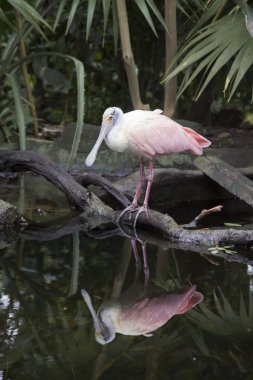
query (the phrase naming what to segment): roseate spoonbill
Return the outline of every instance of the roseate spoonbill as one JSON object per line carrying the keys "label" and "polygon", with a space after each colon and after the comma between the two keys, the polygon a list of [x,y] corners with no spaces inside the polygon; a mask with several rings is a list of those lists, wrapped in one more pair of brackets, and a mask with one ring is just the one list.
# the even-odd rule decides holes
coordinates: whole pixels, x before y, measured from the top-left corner
{"label": "roseate spoonbill", "polygon": [[153,160],[156,156],[163,155],[167,155],[171,153],[187,151],[195,155],[203,155],[203,148],[210,146],[211,142],[190,128],[184,127],[167,117],[163,115],[161,110],[149,111],[137,110],[125,113],[119,107],[110,107],[105,110],[102,121],[101,130],[95,145],[86,159],[86,166],[92,166],[97,156],[98,149],[104,139],[109,148],[118,152],[130,151],[140,157],[140,175],[135,194],[131,206],[124,210],[121,217],[125,211],[130,209],[133,211],[138,208],[138,200],[141,190],[144,178],[144,165],[143,158],[149,159],[149,173],[147,186],[143,205],[139,210],[135,219],[135,224],[139,214],[143,211],[147,212],[149,196],[153,178]]}
{"label": "roseate spoonbill", "polygon": [[196,285],[183,289],[176,293],[169,293],[157,286],[144,287],[140,285],[133,285],[117,298],[108,300],[102,303],[97,314],[94,308],[90,297],[86,290],[81,290],[82,295],[91,313],[93,319],[95,330],[95,339],[101,344],[106,344],[111,342],[115,337],[116,333],[133,336],[142,335],[147,337],[152,336],[152,333],[164,324],[175,315],[184,313],[198,304],[203,301],[204,297],[201,293],[196,291]]}

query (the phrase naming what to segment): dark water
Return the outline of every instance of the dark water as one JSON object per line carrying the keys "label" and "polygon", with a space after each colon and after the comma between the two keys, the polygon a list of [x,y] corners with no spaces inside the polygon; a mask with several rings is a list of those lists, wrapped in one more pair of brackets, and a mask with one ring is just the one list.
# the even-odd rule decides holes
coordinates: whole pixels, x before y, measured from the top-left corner
{"label": "dark water", "polygon": [[[230,262],[215,256],[205,256],[196,252],[165,249],[147,243],[147,252],[150,272],[149,287],[157,286],[164,292],[178,294],[178,290],[194,285],[205,298],[199,305],[174,316],[151,337],[116,334],[116,338],[110,343],[103,346],[96,342],[91,315],[81,295],[81,289],[85,288],[91,296],[96,311],[104,301],[126,292],[134,284],[136,268],[129,239],[118,236],[100,240],[88,236],[80,231],[49,241],[40,241],[18,238],[1,249],[0,262],[0,379],[164,379],[253,379],[253,267],[237,262]],[[46,191],[51,202],[47,203],[40,187],[36,193],[26,185],[25,194],[10,181],[1,188],[0,197],[19,205],[30,219],[46,223],[65,214],[68,207],[60,194],[54,194],[52,188]],[[252,256],[252,252],[243,247],[232,247],[238,254]],[[144,276],[142,269],[138,280],[143,284]],[[138,242],[138,249],[141,258],[141,246]]]}

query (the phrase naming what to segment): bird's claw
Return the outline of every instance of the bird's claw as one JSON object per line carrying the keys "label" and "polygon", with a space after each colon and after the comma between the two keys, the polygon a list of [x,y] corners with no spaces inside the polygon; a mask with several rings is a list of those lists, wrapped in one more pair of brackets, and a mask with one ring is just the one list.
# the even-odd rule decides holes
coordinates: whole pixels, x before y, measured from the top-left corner
{"label": "bird's claw", "polygon": [[134,232],[136,236],[138,236],[137,233],[136,229],[137,223],[139,217],[142,212],[145,212],[147,218],[149,221],[148,209],[146,205],[144,205],[140,207],[136,214],[133,227],[134,227]]}
{"label": "bird's claw", "polygon": [[132,213],[138,209],[138,205],[132,203],[132,204],[124,209],[120,214],[117,219],[117,223],[120,224],[120,221],[122,217],[123,217],[126,212],[129,212],[130,213],[129,220],[131,220]]}

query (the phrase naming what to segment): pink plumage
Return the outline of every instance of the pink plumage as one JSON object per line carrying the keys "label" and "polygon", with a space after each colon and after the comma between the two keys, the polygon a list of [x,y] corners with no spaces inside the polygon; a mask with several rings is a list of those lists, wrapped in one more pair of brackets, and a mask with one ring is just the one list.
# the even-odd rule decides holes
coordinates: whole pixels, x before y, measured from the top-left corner
{"label": "pink plumage", "polygon": [[196,286],[184,289],[177,293],[170,294],[170,293],[161,294],[156,296],[148,296],[144,298],[143,297],[138,300],[134,300],[133,305],[125,305],[122,302],[122,310],[120,319],[118,321],[118,326],[116,327],[116,331],[124,334],[134,335],[147,334],[159,328],[175,315],[184,313],[198,304],[203,301],[203,295],[196,291]]}
{"label": "pink plumage", "polygon": [[[132,122],[129,128],[129,149],[144,157],[151,159],[158,155],[167,155],[172,153],[176,153],[184,151],[188,151],[195,155],[199,155],[203,154],[203,148],[208,146],[212,143],[190,128],[186,128],[165,116],[149,111],[132,111],[139,113],[139,123]],[[129,124],[130,122],[130,116],[129,118]]]}
{"label": "pink plumage", "polygon": [[162,114],[161,110],[149,111],[136,110],[124,114],[121,109],[114,107],[107,108],[103,115],[103,120],[99,136],[92,150],[86,160],[86,165],[91,166],[94,162],[100,146],[104,139],[109,148],[118,152],[130,151],[140,157],[140,176],[136,191],[133,200],[132,205],[123,211],[122,216],[127,210],[134,211],[138,208],[138,200],[141,190],[144,178],[144,168],[143,157],[149,159],[149,173],[147,186],[144,201],[142,206],[137,212],[135,219],[135,225],[140,213],[144,211],[147,213],[148,203],[151,186],[153,179],[153,160],[156,156],[187,151],[195,155],[203,155],[203,148],[210,146],[211,142],[190,128],[184,127]]}

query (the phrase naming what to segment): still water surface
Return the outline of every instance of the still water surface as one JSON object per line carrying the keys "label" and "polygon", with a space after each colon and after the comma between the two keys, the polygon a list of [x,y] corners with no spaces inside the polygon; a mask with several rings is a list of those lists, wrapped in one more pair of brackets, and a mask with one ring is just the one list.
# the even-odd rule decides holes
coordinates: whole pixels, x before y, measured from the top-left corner
{"label": "still water surface", "polygon": [[[147,243],[147,251],[150,274],[148,286],[176,296],[177,307],[172,303],[171,319],[149,337],[141,335],[133,336],[118,334],[110,344],[102,345],[96,342],[92,317],[81,295],[81,289],[85,288],[89,294],[96,310],[107,300],[124,295],[133,284],[144,285],[144,275],[142,269],[137,281],[135,260],[129,239],[117,236],[106,239],[95,239],[79,231],[50,241],[36,241],[20,238],[1,248],[0,264],[0,379],[118,379],[253,379],[253,266],[232,262],[213,256],[205,257],[196,252],[165,249]],[[39,204],[30,200],[24,203],[24,214],[43,222],[50,218],[58,217],[62,210],[54,205]],[[195,284],[198,294],[203,295],[196,304],[178,301],[179,288],[181,292]],[[241,247],[235,247],[237,252],[252,257],[252,253]],[[128,301],[133,310],[136,299]],[[8,200],[7,188],[1,196]],[[139,255],[141,259],[141,246],[138,242]]]}

